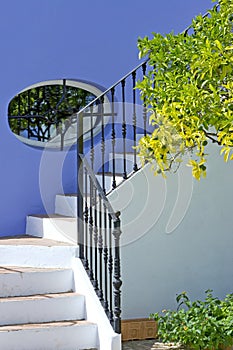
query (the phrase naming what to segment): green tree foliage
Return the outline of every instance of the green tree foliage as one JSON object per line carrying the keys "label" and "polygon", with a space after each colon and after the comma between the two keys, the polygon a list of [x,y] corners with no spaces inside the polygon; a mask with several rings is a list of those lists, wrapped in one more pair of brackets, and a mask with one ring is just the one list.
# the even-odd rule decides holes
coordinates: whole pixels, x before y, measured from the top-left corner
{"label": "green tree foliage", "polygon": [[213,142],[221,147],[220,153],[224,155],[224,160],[233,159],[232,149],[233,145],[233,0],[220,0],[218,5],[214,5],[213,9],[209,10],[207,16],[197,16],[193,21],[189,31],[176,35],[172,33],[165,36],[153,32],[153,38],[139,38],[138,43],[140,57],[148,56],[149,71],[137,85],[140,90],[142,98],[150,113],[150,121],[155,128],[152,134],[140,139],[138,147],[140,156],[146,161],[153,163],[155,174],[161,173],[164,177],[167,170],[175,170],[184,159],[185,154],[190,154],[188,165],[192,167],[193,176],[198,180],[206,175],[206,166],[207,158],[206,147],[209,142]]}

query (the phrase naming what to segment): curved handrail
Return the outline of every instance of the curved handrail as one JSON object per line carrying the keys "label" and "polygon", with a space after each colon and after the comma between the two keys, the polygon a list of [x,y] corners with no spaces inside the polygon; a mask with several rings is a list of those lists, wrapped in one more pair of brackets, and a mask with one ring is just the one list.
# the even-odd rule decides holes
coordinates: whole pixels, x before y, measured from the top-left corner
{"label": "curved handrail", "polygon": [[115,83],[112,85],[102,93],[94,99],[88,104],[81,109],[79,110],[77,114],[81,114],[87,109],[93,105],[95,103],[100,100],[113,89],[123,81],[126,79],[140,68],[145,64],[147,63],[149,59],[147,59],[145,60],[133,69],[128,73],[125,75]]}

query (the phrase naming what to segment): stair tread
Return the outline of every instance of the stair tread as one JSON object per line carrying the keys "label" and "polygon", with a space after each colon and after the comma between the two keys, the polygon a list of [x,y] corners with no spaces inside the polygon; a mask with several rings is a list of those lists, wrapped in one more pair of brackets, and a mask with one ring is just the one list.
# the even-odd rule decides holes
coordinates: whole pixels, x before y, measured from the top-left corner
{"label": "stair tread", "polygon": [[63,242],[45,238],[43,237],[36,237],[28,234],[24,234],[24,235],[13,236],[9,236],[1,237],[0,240],[0,247],[3,246],[31,246],[42,246],[47,247],[64,246],[72,246],[72,244],[71,243]]}
{"label": "stair tread", "polygon": [[59,327],[78,326],[86,326],[84,327],[91,326],[96,326],[96,324],[95,323],[84,320],[73,320],[71,321],[63,321],[36,323],[19,324],[6,326],[0,326],[0,332],[7,331],[29,330],[30,329],[44,329],[52,327]]}
{"label": "stair tread", "polygon": [[12,266],[0,266],[0,274],[4,274],[21,273],[28,273],[41,272],[45,272],[64,271],[71,270],[68,268],[44,268],[30,267]]}
{"label": "stair tread", "polygon": [[81,294],[74,292],[70,291],[72,292],[53,293],[39,294],[24,296],[16,296],[4,297],[0,297],[0,303],[3,302],[18,301],[33,300],[35,300],[56,299],[70,297],[75,297],[82,296]]}
{"label": "stair tread", "polygon": [[32,217],[44,219],[57,219],[71,221],[76,221],[77,219],[73,217],[69,216],[62,215],[56,214],[31,214],[29,215],[28,216],[28,217]]}

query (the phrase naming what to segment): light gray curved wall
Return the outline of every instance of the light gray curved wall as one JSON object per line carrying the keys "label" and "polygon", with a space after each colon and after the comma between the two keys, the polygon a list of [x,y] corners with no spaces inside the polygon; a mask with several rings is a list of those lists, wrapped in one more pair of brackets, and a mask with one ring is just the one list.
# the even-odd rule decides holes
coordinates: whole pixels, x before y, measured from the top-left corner
{"label": "light gray curved wall", "polygon": [[[190,168],[184,168],[180,178],[180,189],[178,185],[178,175],[172,173],[165,181],[158,177],[154,177],[148,166],[123,185],[114,193],[110,197],[115,209],[122,210],[123,231],[122,236],[122,269],[123,289],[122,294],[123,308],[123,319],[129,318],[148,317],[151,312],[159,311],[165,308],[175,307],[175,294],[186,290],[192,299],[197,298],[204,298],[204,290],[213,289],[216,296],[223,297],[228,293],[232,293],[233,267],[233,188],[232,184],[233,162],[224,163],[223,158],[219,156],[219,149],[215,146],[209,147],[208,173],[207,178],[200,181],[193,180],[193,190]],[[168,226],[169,219],[175,207],[175,213],[170,225]],[[178,193],[181,201],[176,202]],[[179,225],[175,229],[175,225],[180,221]],[[168,228],[171,232],[167,234]]]}

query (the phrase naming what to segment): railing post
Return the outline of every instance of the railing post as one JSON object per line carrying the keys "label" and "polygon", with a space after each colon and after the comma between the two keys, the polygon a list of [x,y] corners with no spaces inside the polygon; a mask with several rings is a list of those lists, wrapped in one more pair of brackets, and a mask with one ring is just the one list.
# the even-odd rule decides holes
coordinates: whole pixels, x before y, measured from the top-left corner
{"label": "railing post", "polygon": [[120,244],[121,228],[120,230],[121,225],[119,217],[120,213],[117,213],[117,219],[114,220],[114,225],[113,234],[115,242],[114,245],[115,245],[114,268],[114,279],[113,283],[114,291],[114,328],[115,332],[120,334],[121,332],[121,290],[122,280],[120,279],[121,275],[120,256]]}
{"label": "railing post", "polygon": [[137,131],[137,121],[136,104],[136,89],[135,91],[136,83],[136,71],[137,73],[136,69],[132,74],[133,86],[133,136],[134,154],[134,162],[133,169],[136,173],[137,169],[138,171],[137,160],[136,141]]}
{"label": "railing post", "polygon": [[79,246],[79,257],[83,262],[84,258],[84,233],[83,210],[83,197],[84,183],[83,164],[82,157],[79,156],[84,154],[83,153],[83,114],[78,112],[77,117],[77,242]]}
{"label": "railing post", "polygon": [[[147,134],[147,110],[145,98],[143,98],[143,115],[144,131],[144,136],[148,135]],[[146,75],[147,63],[145,62],[142,66],[143,79]]]}
{"label": "railing post", "polygon": [[112,123],[112,130],[111,134],[112,142],[112,189],[115,189],[116,187],[116,169],[115,154],[116,140],[115,121],[115,88],[112,88],[111,91],[111,105]]}

